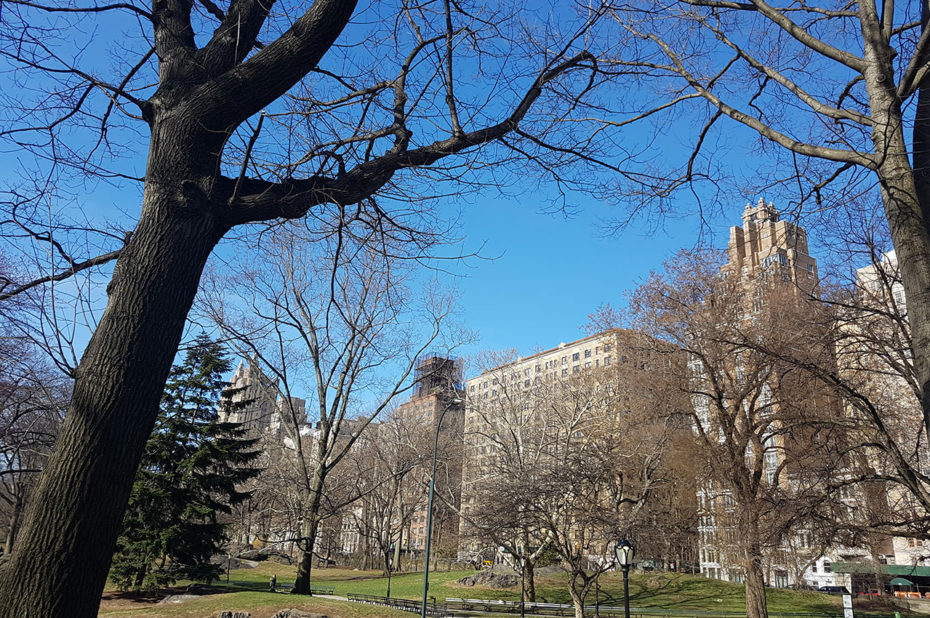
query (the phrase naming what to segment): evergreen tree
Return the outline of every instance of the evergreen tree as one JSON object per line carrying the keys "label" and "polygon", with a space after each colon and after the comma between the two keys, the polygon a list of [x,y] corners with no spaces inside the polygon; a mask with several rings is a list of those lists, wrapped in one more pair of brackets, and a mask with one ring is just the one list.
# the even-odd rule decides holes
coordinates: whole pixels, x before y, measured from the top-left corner
{"label": "evergreen tree", "polygon": [[217,514],[230,512],[230,507],[249,496],[236,488],[255,475],[260,471],[250,465],[259,453],[253,447],[258,440],[245,438],[243,429],[235,424],[219,422],[219,402],[230,406],[222,375],[230,370],[230,361],[221,345],[202,334],[188,351],[184,363],[173,367],[163,398],[159,417],[137,474],[112,566],[111,577],[122,589],[137,589],[168,585],[180,578],[209,581],[219,577],[221,568],[209,562],[227,538]]}

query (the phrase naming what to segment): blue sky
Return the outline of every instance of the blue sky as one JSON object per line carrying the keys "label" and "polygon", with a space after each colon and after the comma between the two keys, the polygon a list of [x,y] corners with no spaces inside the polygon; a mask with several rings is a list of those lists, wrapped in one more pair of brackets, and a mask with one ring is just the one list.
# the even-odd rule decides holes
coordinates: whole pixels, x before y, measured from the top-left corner
{"label": "blue sky", "polygon": [[[601,304],[623,305],[623,292],[632,288],[652,270],[660,269],[664,260],[680,248],[694,246],[700,225],[696,217],[668,218],[658,230],[641,221],[618,234],[605,235],[602,221],[618,212],[594,199],[585,200],[576,214],[568,216],[543,212],[537,199],[529,198],[518,200],[484,200],[463,209],[463,229],[468,247],[485,243],[483,254],[498,258],[484,261],[471,260],[455,269],[460,276],[454,283],[461,292],[461,308],[465,324],[479,334],[479,340],[462,351],[470,353],[480,350],[516,348],[521,355],[579,338],[588,314]],[[729,225],[738,223],[746,200],[735,195],[727,219],[712,222],[710,242],[717,246],[726,246]]]}

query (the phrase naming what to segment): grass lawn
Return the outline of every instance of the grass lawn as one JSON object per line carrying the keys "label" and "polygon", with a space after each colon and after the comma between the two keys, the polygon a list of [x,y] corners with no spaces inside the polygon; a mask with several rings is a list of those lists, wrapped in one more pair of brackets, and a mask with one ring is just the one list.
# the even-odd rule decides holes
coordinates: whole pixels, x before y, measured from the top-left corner
{"label": "grass lawn", "polygon": [[[201,618],[218,610],[233,609],[249,611],[254,618],[267,618],[280,609],[291,607],[325,614],[333,618],[359,618],[372,616],[397,617],[411,615],[382,608],[324,599],[267,592],[271,575],[277,576],[278,586],[287,589],[293,584],[297,568],[265,561],[254,568],[231,570],[228,592],[208,595],[178,604],[156,604],[154,600],[135,600],[107,591],[100,616],[180,617]],[[631,606],[635,608],[657,608],[675,610],[696,610],[725,613],[745,611],[744,586],[685,574],[632,572],[630,576]],[[335,595],[344,596],[350,593],[384,596],[387,590],[387,579],[378,571],[363,571],[335,568],[313,570],[312,580],[315,585],[333,586]],[[842,615],[841,598],[816,592],[767,589],[770,613],[810,613]],[[448,597],[495,599],[518,601],[520,596],[519,585],[504,590],[458,585],[457,580],[476,571],[440,571],[430,573],[430,594],[442,602]],[[541,602],[571,603],[564,573],[536,577],[537,600]],[[391,597],[420,600],[422,593],[422,573],[395,574],[391,580]],[[602,605],[622,606],[622,576],[618,573],[609,573],[601,577],[600,601]],[[890,617],[894,610],[879,609]],[[587,601],[594,604],[593,590]],[[219,584],[225,587],[225,577]]]}
{"label": "grass lawn", "polygon": [[[670,573],[642,573],[632,572],[630,576],[631,607],[738,612],[745,610],[744,586],[696,576]],[[768,588],[769,612],[842,614],[840,598],[817,592],[801,592]],[[435,572],[430,574],[430,593],[440,601],[448,597],[495,599],[518,601],[520,597],[519,585],[509,589],[492,589],[459,585],[455,581],[475,571]],[[335,586],[337,594],[354,593],[384,595],[386,590],[386,579],[379,574],[354,572],[354,577],[346,577],[336,570],[316,571],[316,582]],[[537,602],[572,603],[567,588],[566,577],[562,574],[555,574],[536,578]],[[391,596],[414,599],[422,598],[422,572],[392,576]],[[622,576],[618,573],[608,573],[601,577],[600,596],[601,604],[623,606]],[[594,604],[593,590],[587,602]]]}

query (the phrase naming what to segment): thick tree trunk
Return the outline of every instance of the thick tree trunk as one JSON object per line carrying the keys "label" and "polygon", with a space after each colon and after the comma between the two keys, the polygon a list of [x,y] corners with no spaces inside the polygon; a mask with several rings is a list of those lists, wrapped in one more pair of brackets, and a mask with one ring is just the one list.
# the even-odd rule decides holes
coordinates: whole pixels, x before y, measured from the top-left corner
{"label": "thick tree trunk", "polygon": [[863,74],[869,97],[873,126],[871,135],[878,162],[878,175],[883,203],[906,294],[916,378],[920,386],[925,431],[930,437],[930,232],[925,212],[930,210],[930,197],[927,193],[928,131],[927,123],[930,103],[923,87],[918,97],[918,122],[914,135],[914,163],[912,167],[904,133],[904,122],[899,100],[897,96],[893,63],[895,53],[879,35],[880,30],[863,20],[864,52],[867,68]]}
{"label": "thick tree trunk", "polygon": [[765,582],[762,564],[762,559],[753,543],[746,551],[745,560],[745,571],[744,578],[746,601],[746,612],[747,618],[767,618],[767,602],[765,592]]}
{"label": "thick tree trunk", "polygon": [[527,561],[525,566],[524,579],[524,594],[527,602],[535,602],[535,563]]}
{"label": "thick tree trunk", "polygon": [[[925,239],[929,234],[927,229],[930,222],[930,81],[925,80],[918,91],[913,136],[913,149],[912,160],[914,188],[920,219],[917,223],[922,225]],[[921,355],[923,372],[918,372],[918,377],[922,390],[922,405],[926,435],[925,440],[930,439],[930,373],[930,350]],[[921,20],[923,28],[927,28],[930,23],[930,7],[927,2],[921,2],[922,11]],[[918,343],[914,333],[916,327],[914,318],[910,318],[916,365]],[[921,344],[930,338],[927,333],[930,327],[927,323],[921,322]],[[908,316],[912,314],[911,291],[905,282],[905,289],[908,296]],[[916,275],[913,285],[920,285],[920,276]],[[904,254],[898,253],[900,264]],[[927,288],[924,288],[924,297],[927,297]],[[927,310],[920,308],[922,313]]]}
{"label": "thick tree trunk", "polygon": [[16,552],[0,577],[0,616],[70,617],[96,616],[133,479],[157,414],[159,402],[206,260],[223,232],[205,206],[187,194],[183,186],[190,178],[204,179],[183,165],[193,147],[189,127],[153,132],[142,213],[139,224],[118,261],[108,290],[109,303],[76,371],[72,400],[54,450],[42,475],[19,536],[19,543],[30,551]]}
{"label": "thick tree trunk", "polygon": [[294,594],[311,594],[311,579],[313,556],[313,550],[318,531],[319,525],[314,510],[312,515],[306,516],[302,526],[301,534],[302,542],[306,544],[302,549],[293,591]]}

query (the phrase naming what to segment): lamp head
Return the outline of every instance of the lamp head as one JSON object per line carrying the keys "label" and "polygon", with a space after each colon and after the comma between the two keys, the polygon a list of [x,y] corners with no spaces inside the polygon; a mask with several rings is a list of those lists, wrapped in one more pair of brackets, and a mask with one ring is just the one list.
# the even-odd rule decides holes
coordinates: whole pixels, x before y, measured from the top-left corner
{"label": "lamp head", "polygon": [[623,567],[628,567],[632,564],[634,553],[634,548],[630,542],[626,540],[619,540],[615,547],[615,554],[618,564]]}

